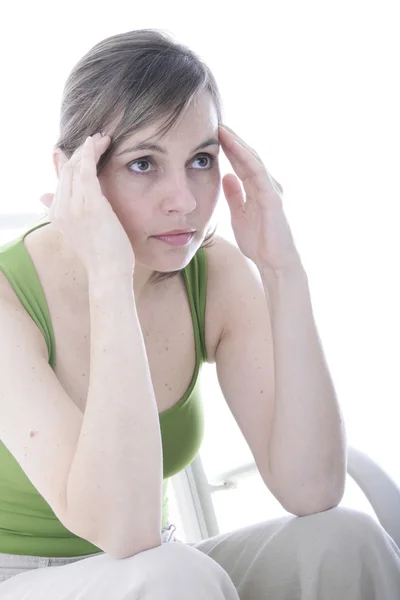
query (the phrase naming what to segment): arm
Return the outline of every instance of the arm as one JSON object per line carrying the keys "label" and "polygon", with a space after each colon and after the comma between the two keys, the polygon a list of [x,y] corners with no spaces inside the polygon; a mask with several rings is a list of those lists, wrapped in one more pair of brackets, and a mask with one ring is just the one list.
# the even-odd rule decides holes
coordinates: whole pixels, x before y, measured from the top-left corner
{"label": "arm", "polygon": [[346,438],[343,420],[315,323],[306,273],[300,264],[298,269],[280,276],[266,270],[260,271],[264,292],[270,303],[271,321],[275,368],[275,406],[270,442],[270,474],[288,494],[292,493],[299,511],[303,514],[323,511],[339,504],[344,492],[346,469]]}
{"label": "arm", "polygon": [[162,468],[162,446],[158,414],[145,347],[135,305],[132,280],[128,278],[110,285],[110,276],[89,281],[91,342],[90,377],[86,409],[78,442],[67,481],[67,509],[70,519],[83,521],[82,529],[93,533],[88,540],[97,545],[113,549],[116,556],[125,557],[161,544]]}
{"label": "arm", "polygon": [[346,445],[343,421],[329,372],[324,357],[314,320],[306,274],[301,268],[284,277],[279,277],[266,270],[258,272],[236,247],[225,242],[218,255],[226,315],[226,319],[216,355],[217,374],[224,396],[252,452],[264,482],[286,510],[299,516],[324,511],[338,504],[343,496],[346,470]]}

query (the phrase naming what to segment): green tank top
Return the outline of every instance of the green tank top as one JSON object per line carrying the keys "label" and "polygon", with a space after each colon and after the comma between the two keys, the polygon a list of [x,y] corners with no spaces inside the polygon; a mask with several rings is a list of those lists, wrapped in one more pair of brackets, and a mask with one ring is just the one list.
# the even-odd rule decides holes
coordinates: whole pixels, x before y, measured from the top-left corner
{"label": "green tank top", "polygon": [[[81,556],[103,551],[96,546],[67,530],[57,518],[51,508],[33,485],[5,445],[0,440],[0,553],[53,557]],[[204,433],[204,416],[201,402],[198,376],[202,362],[206,362],[206,350],[204,332],[207,269],[205,249],[200,248],[191,261],[182,272],[188,295],[193,323],[196,354],[196,361],[193,375],[189,386],[182,398],[175,405],[159,414],[163,454],[163,489],[162,528],[168,522],[168,504],[167,489],[169,478],[182,470],[191,463],[199,451]],[[48,348],[50,366],[55,369],[56,353],[54,335],[47,304],[37,273],[23,242],[25,237],[32,231],[49,223],[45,222],[30,229],[21,236],[0,247],[0,270],[4,273],[21,302],[42,333]]]}

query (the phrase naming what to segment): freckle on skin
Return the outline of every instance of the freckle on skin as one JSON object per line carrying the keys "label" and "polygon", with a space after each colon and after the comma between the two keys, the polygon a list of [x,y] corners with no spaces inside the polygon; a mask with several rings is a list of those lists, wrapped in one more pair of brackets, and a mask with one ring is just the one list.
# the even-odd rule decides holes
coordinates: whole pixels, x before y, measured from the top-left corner
{"label": "freckle on skin", "polygon": [[34,437],[38,432],[36,431],[30,431],[30,437]]}

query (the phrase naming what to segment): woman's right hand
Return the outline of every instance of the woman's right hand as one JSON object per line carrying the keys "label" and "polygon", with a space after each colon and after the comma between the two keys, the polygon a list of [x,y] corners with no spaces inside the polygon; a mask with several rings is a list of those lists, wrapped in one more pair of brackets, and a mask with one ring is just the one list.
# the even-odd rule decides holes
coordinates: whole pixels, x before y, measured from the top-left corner
{"label": "woman's right hand", "polygon": [[65,237],[83,263],[89,276],[103,273],[106,268],[110,274],[110,269],[116,274],[126,273],[132,275],[135,261],[133,248],[125,231],[107,198],[103,195],[97,175],[97,163],[111,141],[109,136],[102,137],[100,133],[87,139],[83,145],[79,147],[61,169],[56,194],[44,194],[40,200],[49,207],[49,220]]}

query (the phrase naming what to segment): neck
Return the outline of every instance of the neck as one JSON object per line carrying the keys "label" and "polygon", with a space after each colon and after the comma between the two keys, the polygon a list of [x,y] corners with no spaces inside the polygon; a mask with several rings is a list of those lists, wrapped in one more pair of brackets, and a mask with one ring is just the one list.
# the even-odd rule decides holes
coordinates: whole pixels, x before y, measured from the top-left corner
{"label": "neck", "polygon": [[148,289],[151,284],[149,284],[149,280],[154,271],[150,269],[139,263],[135,262],[133,277],[133,286],[135,298],[137,299]]}

